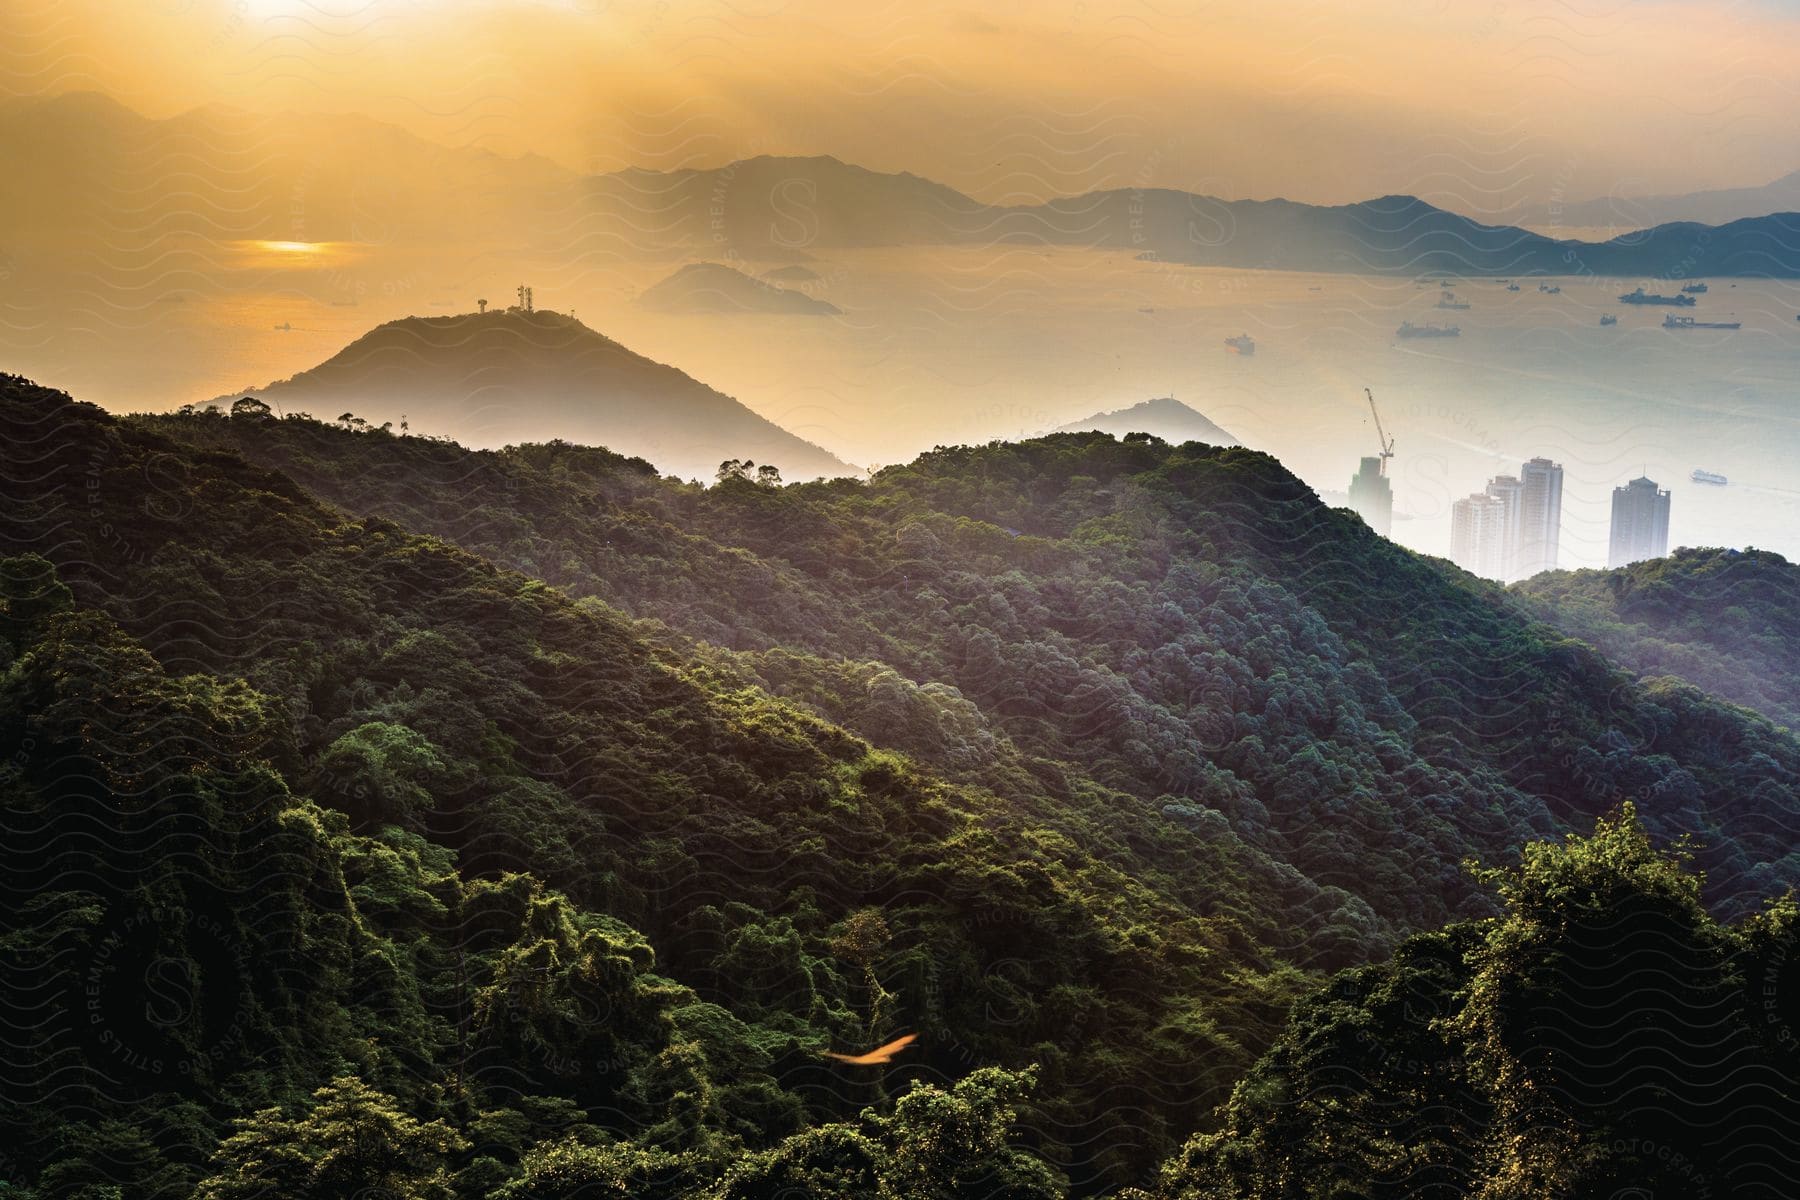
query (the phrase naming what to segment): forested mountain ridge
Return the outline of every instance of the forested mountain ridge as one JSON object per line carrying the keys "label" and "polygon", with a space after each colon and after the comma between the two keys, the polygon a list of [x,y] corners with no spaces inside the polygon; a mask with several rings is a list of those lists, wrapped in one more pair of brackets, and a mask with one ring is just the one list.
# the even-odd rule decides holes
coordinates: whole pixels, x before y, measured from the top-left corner
{"label": "forested mountain ridge", "polygon": [[1587,837],[1530,846],[1516,868],[1482,872],[1506,905],[1500,916],[1409,938],[1388,963],[1347,970],[1298,1006],[1284,1036],[1235,1091],[1220,1132],[1198,1136],[1169,1164],[1146,1200],[1310,1200],[1320,1196],[1475,1197],[1479,1200],[1720,1195],[1771,1200],[1791,1196],[1800,1168],[1800,1004],[1800,912],[1791,893],[1732,926],[1706,913],[1686,854],[1653,846],[1630,804]]}
{"label": "forested mountain ridge", "polygon": [[1770,551],[1682,548],[1665,557],[1606,571],[1549,572],[1512,586],[1539,615],[1641,674],[1678,676],[1717,696],[1754,709],[1791,729],[1800,729],[1800,568]]}
{"label": "forested mountain ridge", "polygon": [[[1307,984],[1308,933],[1346,903],[1222,829],[1195,831],[1150,804],[1074,773],[1010,771],[1018,803],[874,747],[672,647],[659,646],[622,616],[380,519],[346,519],[280,475],[218,451],[194,450],[17,379],[0,384],[7,440],[0,468],[8,520],[0,553],[42,553],[64,582],[21,559],[9,612],[7,850],[8,977],[33,1013],[46,987],[74,989],[52,1024],[10,1013],[8,1059],[26,1064],[0,1118],[30,1173],[99,1172],[83,1145],[103,1132],[191,1184],[224,1120],[270,1104],[293,1109],[347,1068],[420,1119],[446,1120],[467,1140],[490,1108],[509,1121],[507,1151],[457,1191],[477,1196],[517,1174],[521,1155],[572,1127],[586,1140],[629,1139],[634,1152],[691,1156],[667,1167],[684,1190],[708,1186],[747,1152],[782,1153],[783,1135],[811,1138],[893,1092],[819,1059],[822,1048],[861,1049],[904,1027],[922,1040],[884,1081],[959,1079],[980,1064],[1037,1069],[1040,1086],[1024,1115],[1033,1144],[1085,1189],[1133,1177],[1208,1116]],[[84,1025],[83,976],[123,961],[125,978],[166,969],[253,1032],[221,1043],[109,1009],[98,1031],[157,1068],[119,1074]],[[264,894],[285,916],[214,929],[198,923]],[[40,623],[32,597],[67,587],[56,621]],[[201,839],[194,855],[160,852],[159,833]],[[204,1053],[219,1059],[178,1080],[167,1069]],[[171,743],[170,706],[199,732]],[[1367,953],[1348,931],[1336,935],[1337,957]],[[512,915],[484,917],[490,893]]]}
{"label": "forested mountain ridge", "polygon": [[[0,996],[6,997],[0,1176],[28,1196],[340,1196],[371,1188],[406,1197],[1046,1198],[1131,1183],[1198,1129],[1157,1185],[1171,1196],[1306,1195],[1321,1185],[1367,1188],[1458,1162],[1532,1183],[1597,1161],[1589,1141],[1520,1142],[1573,1121],[1611,1132],[1663,1101],[1581,1077],[1558,1110],[1507,1108],[1515,1084],[1557,1089],[1521,1038],[1591,1032],[1536,991],[1592,929],[1648,906],[1659,947],[1700,947],[1683,978],[1730,1023],[1714,1065],[1738,1061],[1765,981],[1796,959],[1791,905],[1725,928],[1697,906],[1698,882],[1649,852],[1646,830],[1708,834],[1715,909],[1748,914],[1780,887],[1799,753],[1788,735],[1688,688],[1637,685],[1591,650],[1523,617],[1501,590],[1390,546],[1255,452],[1081,435],[937,452],[873,480],[773,488],[734,474],[702,490],[605,451],[559,444],[476,454],[446,443],[260,416],[117,419],[21,380],[0,377],[0,503],[0,816]],[[1561,859],[1539,847],[1515,881],[1463,874],[1461,856],[1513,862],[1517,845],[1634,796],[1639,807]],[[1443,1088],[1399,1087],[1419,1012],[1466,1014],[1467,1035],[1438,1051]],[[1455,1130],[1418,1155],[1377,1124],[1423,1098],[1455,1105]],[[1765,1093],[1723,1101],[1705,1073],[1674,1119],[1758,1129]],[[1382,958],[1399,933],[1475,916],[1338,980],[1279,1035],[1287,1009],[1328,968]],[[821,1049],[863,1050],[904,1029],[922,1038],[885,1070],[827,1065]],[[1360,1069],[1367,1098],[1295,1108],[1282,1099],[1339,1085]],[[1742,1157],[1699,1164],[1722,1193],[1763,1169]],[[1395,1021],[1389,980],[1423,973],[1420,1008]],[[1499,1005],[1458,1000],[1465,979],[1485,979]],[[1277,1128],[1288,1113],[1312,1123],[1299,1143]],[[1795,1073],[1770,1056],[1778,1092]]]}
{"label": "forested mountain ridge", "polygon": [[[1503,590],[1375,537],[1354,516],[1327,508],[1273,459],[1250,451],[1083,434],[933,452],[864,484],[847,481],[772,489],[735,477],[707,490],[679,484],[601,450],[555,444],[475,454],[441,442],[359,435],[313,423],[144,417],[155,429],[272,465],[351,511],[380,514],[738,654],[738,670],[842,723],[961,772],[985,760],[984,735],[998,734],[1030,758],[1070,765],[1202,829],[1223,827],[1370,909],[1359,937],[1491,911],[1459,865],[1468,856],[1495,862],[1558,828],[1579,827],[1631,797],[1657,837],[1700,836],[1712,894],[1730,913],[1800,877],[1787,829],[1799,810],[1800,761],[1793,738],[1672,681],[1633,682],[1589,647],[1525,616]],[[894,706],[921,687],[951,688],[976,719],[934,717],[924,734]]]}

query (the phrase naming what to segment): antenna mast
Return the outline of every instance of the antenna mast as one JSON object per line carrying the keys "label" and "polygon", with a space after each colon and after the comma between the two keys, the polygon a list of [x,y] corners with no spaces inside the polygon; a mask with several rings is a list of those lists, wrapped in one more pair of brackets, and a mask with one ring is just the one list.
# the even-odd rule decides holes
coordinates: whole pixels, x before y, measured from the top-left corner
{"label": "antenna mast", "polygon": [[1387,460],[1394,456],[1394,440],[1386,436],[1381,423],[1377,406],[1370,389],[1364,388],[1377,428],[1378,442],[1380,446],[1380,463],[1381,473],[1385,475]]}

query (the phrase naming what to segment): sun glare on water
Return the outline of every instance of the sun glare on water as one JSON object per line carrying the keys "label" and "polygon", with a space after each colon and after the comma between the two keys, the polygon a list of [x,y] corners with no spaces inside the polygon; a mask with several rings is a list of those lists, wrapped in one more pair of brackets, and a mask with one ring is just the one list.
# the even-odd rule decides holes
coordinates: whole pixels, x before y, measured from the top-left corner
{"label": "sun glare on water", "polygon": [[256,239],[237,242],[234,246],[241,265],[259,269],[303,269],[340,264],[355,256],[350,253],[353,243],[274,239]]}
{"label": "sun glare on water", "polygon": [[285,240],[254,240],[246,244],[248,249],[264,254],[302,259],[324,255],[329,249],[331,243]]}

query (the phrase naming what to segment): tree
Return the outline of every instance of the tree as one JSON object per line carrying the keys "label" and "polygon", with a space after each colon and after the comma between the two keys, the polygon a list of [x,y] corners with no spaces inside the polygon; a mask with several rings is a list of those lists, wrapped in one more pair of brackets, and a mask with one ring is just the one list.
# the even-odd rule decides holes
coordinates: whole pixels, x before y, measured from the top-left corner
{"label": "tree", "polygon": [[407,726],[377,721],[358,726],[336,739],[320,758],[316,776],[320,796],[334,800],[360,826],[407,825],[432,805],[431,788],[445,768],[438,747]]}
{"label": "tree", "polygon": [[890,1116],[864,1109],[859,1123],[833,1123],[791,1135],[770,1151],[743,1156],[712,1195],[719,1200],[782,1200],[787,1197],[811,1197],[817,1200],[1057,1200],[1064,1195],[1064,1180],[1042,1160],[1009,1144],[1008,1137],[1017,1115],[1015,1104],[1035,1085],[1035,1069],[1018,1073],[983,1067],[946,1090],[933,1085],[917,1085],[896,1103]]}
{"label": "tree", "polygon": [[[1656,850],[1631,803],[1615,819],[1600,819],[1592,836],[1529,845],[1518,868],[1481,873],[1500,890],[1509,911],[1489,927],[1483,944],[1468,957],[1473,968],[1462,1009],[1448,1024],[1466,1047],[1473,1075],[1493,1096],[1489,1182],[1479,1195],[1496,1200],[1542,1195],[1606,1195],[1653,1183],[1685,1191],[1720,1170],[1745,1122],[1723,1118],[1734,1107],[1752,1119],[1765,1142],[1776,1132],[1756,1111],[1753,1055],[1737,1007],[1732,938],[1700,905],[1700,878],[1686,870],[1687,853]],[[1658,1149],[1679,1151],[1679,1163],[1658,1158]]]}
{"label": "tree", "polygon": [[493,1192],[493,1200],[672,1200],[677,1196],[691,1195],[693,1158],[627,1142],[594,1147],[571,1137],[560,1141],[541,1143],[525,1154],[519,1176]]}
{"label": "tree", "polygon": [[714,479],[721,484],[734,479],[749,479],[756,466],[751,460],[729,459],[721,462]]}
{"label": "tree", "polygon": [[445,1159],[466,1149],[467,1142],[441,1121],[422,1122],[398,1109],[393,1098],[352,1076],[339,1076],[313,1093],[311,1107],[293,1117],[276,1108],[265,1109],[236,1123],[236,1131],[222,1142],[211,1159],[212,1174],[196,1189],[196,1200],[334,1200],[357,1195],[381,1195],[420,1200],[453,1200]]}
{"label": "tree", "polygon": [[0,639],[12,642],[18,650],[34,638],[44,621],[53,614],[66,611],[73,606],[73,593],[59,579],[53,564],[35,553],[20,556],[0,559]]}
{"label": "tree", "polygon": [[234,418],[245,418],[257,420],[268,419],[272,414],[272,409],[268,404],[252,396],[245,396],[233,401],[229,414]]}
{"label": "tree", "polygon": [[880,910],[869,908],[855,911],[844,920],[837,934],[828,941],[827,946],[835,956],[861,968],[868,997],[867,1037],[872,1039],[887,1020],[896,998],[881,985],[874,968],[876,961],[891,940],[892,934]]}
{"label": "tree", "polygon": [[780,485],[782,481],[779,469],[773,465],[765,464],[756,469],[756,482],[760,485],[768,487],[775,487]]}
{"label": "tree", "polygon": [[1008,1136],[1017,1116],[1016,1104],[1036,1085],[1036,1068],[1016,1073],[990,1067],[978,1069],[948,1090],[918,1084],[895,1104],[892,1115],[875,1119],[889,1149],[897,1195],[932,1200],[1055,1200],[1063,1195],[1063,1182],[1052,1168],[1029,1153],[1009,1146]]}

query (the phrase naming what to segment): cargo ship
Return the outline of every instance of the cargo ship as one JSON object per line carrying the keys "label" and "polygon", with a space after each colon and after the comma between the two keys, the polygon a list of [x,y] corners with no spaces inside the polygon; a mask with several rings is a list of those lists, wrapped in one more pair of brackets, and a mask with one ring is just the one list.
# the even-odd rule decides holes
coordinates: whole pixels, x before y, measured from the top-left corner
{"label": "cargo ship", "polygon": [[1444,289],[1436,305],[1438,309],[1456,310],[1468,310],[1471,306],[1469,302],[1458,300],[1454,292]]}
{"label": "cargo ship", "polygon": [[1255,352],[1255,343],[1248,333],[1224,339],[1224,344],[1232,348],[1241,355],[1252,356]]}
{"label": "cargo ship", "polygon": [[1641,285],[1633,292],[1620,295],[1618,298],[1621,303],[1641,305],[1654,305],[1684,307],[1692,307],[1697,303],[1691,295],[1682,294],[1671,296],[1647,293]]}
{"label": "cargo ship", "polygon": [[1706,294],[1709,290],[1708,285],[1703,282],[1696,282],[1683,286],[1681,292],[1688,294]]}
{"label": "cargo ship", "polygon": [[1555,285],[1539,284],[1538,291],[1543,294],[1549,294],[1553,295],[1562,293],[1559,285]]}
{"label": "cargo ship", "polygon": [[1506,289],[1510,292],[1519,292],[1521,289],[1519,285],[1515,283],[1509,283],[1506,285]]}
{"label": "cargo ship", "polygon": [[1417,326],[1408,321],[1404,321],[1395,333],[1400,338],[1422,338],[1455,337],[1460,336],[1461,331],[1459,326],[1451,325],[1447,326],[1427,325]]}
{"label": "cargo ship", "polygon": [[1734,330],[1741,328],[1741,322],[1702,322],[1689,317],[1670,314],[1664,318],[1663,329],[1711,329]]}
{"label": "cargo ship", "polygon": [[1727,477],[1719,473],[1696,468],[1691,475],[1692,481],[1697,483],[1718,486],[1725,486],[1728,482]]}
{"label": "cargo ship", "polygon": [[1618,319],[1616,315],[1608,314],[1604,314],[1599,319],[1600,326],[1612,326],[1617,324]]}

